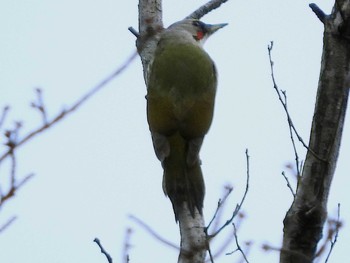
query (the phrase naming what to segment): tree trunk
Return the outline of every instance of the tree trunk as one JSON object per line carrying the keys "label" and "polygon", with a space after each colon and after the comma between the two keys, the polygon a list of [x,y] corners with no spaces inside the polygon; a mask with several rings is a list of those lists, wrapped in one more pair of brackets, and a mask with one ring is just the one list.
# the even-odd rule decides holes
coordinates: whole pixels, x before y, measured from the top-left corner
{"label": "tree trunk", "polygon": [[310,6],[324,25],[323,51],[320,76],[309,144],[301,178],[298,183],[297,194],[284,220],[284,229],[283,246],[280,257],[280,263],[311,263],[315,258],[317,245],[322,236],[323,226],[327,217],[327,202],[331,184],[337,161],[341,140],[348,97],[350,82],[350,4],[350,0],[337,0],[330,16],[325,15],[316,5],[312,4]]}
{"label": "tree trunk", "polygon": [[[163,29],[162,16],[162,9],[161,0],[139,0],[139,36],[137,40],[137,48],[142,61],[144,77],[146,85],[148,84],[148,79],[149,69],[152,63],[159,37],[159,33],[161,33]],[[192,217],[191,212],[185,202],[178,215],[178,220],[181,238],[180,248],[180,252],[178,260],[179,263],[204,263],[207,249],[207,238],[204,231],[205,225],[203,216],[196,210],[194,218]],[[162,175],[159,175],[159,187],[161,187],[161,181]]]}

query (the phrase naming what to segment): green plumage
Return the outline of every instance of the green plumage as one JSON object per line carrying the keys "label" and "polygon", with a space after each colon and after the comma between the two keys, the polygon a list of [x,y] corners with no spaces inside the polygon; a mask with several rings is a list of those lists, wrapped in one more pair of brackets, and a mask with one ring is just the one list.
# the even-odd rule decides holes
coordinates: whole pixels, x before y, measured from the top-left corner
{"label": "green plumage", "polygon": [[204,136],[208,131],[212,121],[217,82],[216,77],[216,72],[214,64],[209,56],[196,41],[193,36],[185,30],[179,30],[175,27],[164,32],[160,39],[149,74],[147,100],[147,116],[156,154],[164,169],[163,180],[163,190],[169,197],[173,206],[176,220],[180,209],[186,201],[193,217],[196,209],[202,214],[205,186],[200,166],[199,153]]}
{"label": "green plumage", "polygon": [[191,138],[202,137],[206,134],[210,126],[212,120],[216,88],[216,77],[214,65],[205,51],[197,46],[186,44],[177,45],[169,44],[163,48],[159,48],[156,54],[152,67],[149,81],[147,98],[148,102],[148,119],[151,130],[163,134],[169,134],[176,130],[180,131],[181,135]]}

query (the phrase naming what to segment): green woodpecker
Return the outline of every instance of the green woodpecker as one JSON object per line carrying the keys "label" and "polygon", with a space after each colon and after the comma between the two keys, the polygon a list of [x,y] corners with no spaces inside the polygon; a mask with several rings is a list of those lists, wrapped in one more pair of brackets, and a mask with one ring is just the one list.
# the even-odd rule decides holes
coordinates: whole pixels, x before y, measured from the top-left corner
{"label": "green woodpecker", "polygon": [[154,55],[154,59],[150,68],[147,91],[147,116],[156,155],[161,162],[164,170],[163,177],[163,190],[172,202],[176,221],[179,209],[186,202],[193,217],[196,209],[202,214],[205,186],[200,165],[199,152],[205,135],[208,131],[212,121],[217,83],[216,69],[212,60],[202,47],[205,40],[216,31],[228,24],[208,25],[198,20],[186,19],[172,25],[162,32]]}

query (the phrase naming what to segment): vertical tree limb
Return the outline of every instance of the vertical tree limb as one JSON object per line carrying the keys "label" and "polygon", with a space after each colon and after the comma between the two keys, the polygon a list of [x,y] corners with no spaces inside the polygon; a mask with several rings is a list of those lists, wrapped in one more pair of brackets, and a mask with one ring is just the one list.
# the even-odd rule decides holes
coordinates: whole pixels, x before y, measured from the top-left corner
{"label": "vertical tree limb", "polygon": [[184,209],[180,211],[178,215],[180,232],[181,238],[180,252],[178,260],[178,263],[204,263],[206,254],[208,248],[206,235],[204,231],[204,226],[205,224],[203,216],[196,210],[195,217],[193,218],[188,208],[186,203],[184,203]]}
{"label": "vertical tree limb", "polygon": [[154,52],[156,48],[159,37],[159,33],[163,30],[162,11],[162,0],[139,0],[139,37],[137,38],[136,45],[142,62],[143,68],[144,79],[147,86],[148,80],[148,76],[149,68],[153,60]]}
{"label": "vertical tree limb", "polygon": [[[146,85],[148,84],[149,70],[153,60],[160,34],[164,29],[162,19],[162,4],[161,0],[139,0],[139,32],[136,43],[137,49],[142,61],[144,78]],[[195,211],[194,218],[186,203],[184,203],[183,208],[179,212],[178,216],[181,239],[180,254],[178,260],[179,263],[202,263],[205,261],[206,251],[208,250],[207,237],[205,231],[205,224],[203,216],[197,211]],[[219,6],[228,0],[211,0],[203,9],[199,8],[195,14],[197,19]]]}
{"label": "vertical tree limb", "polygon": [[[327,201],[338,157],[347,105],[350,82],[350,45],[349,38],[346,32],[350,32],[350,0],[340,0],[336,3],[330,16],[322,16],[321,20],[324,24],[324,42],[320,76],[314,113],[308,149],[296,196],[284,220],[284,229],[283,246],[280,257],[280,263],[289,263],[293,262],[304,263],[314,262],[317,245],[322,236],[322,231],[327,215]],[[313,10],[321,10],[312,4]]]}
{"label": "vertical tree limb", "polygon": [[[163,29],[162,15],[161,0],[139,0],[139,36],[136,43],[143,67],[144,78],[147,86],[149,69],[152,63],[159,36]],[[204,218],[197,210],[193,219],[187,204],[184,203],[183,209],[180,211],[178,216],[181,239],[180,252],[178,262],[184,263],[197,262],[199,263],[204,262],[207,248],[206,243],[206,236],[204,230]]]}

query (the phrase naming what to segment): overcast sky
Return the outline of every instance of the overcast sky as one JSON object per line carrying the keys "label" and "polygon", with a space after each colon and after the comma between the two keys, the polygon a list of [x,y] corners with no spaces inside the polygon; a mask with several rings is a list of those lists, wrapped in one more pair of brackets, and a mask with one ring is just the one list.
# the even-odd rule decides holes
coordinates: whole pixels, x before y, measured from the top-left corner
{"label": "overcast sky", "polygon": [[[178,252],[156,240],[129,218],[129,214],[138,217],[171,242],[179,244],[178,227],[175,223],[170,201],[164,196],[161,186],[162,170],[153,150],[145,114],[145,88],[140,60],[136,58],[128,69],[78,110],[38,137],[17,150],[19,178],[35,172],[35,176],[0,212],[0,226],[15,214],[18,218],[0,237],[0,261],[8,263],[34,262],[38,263],[107,262],[92,241],[97,236],[116,262],[121,262],[126,228],[132,228],[130,262],[176,262]],[[228,218],[244,192],[246,176],[245,148],[249,148],[251,181],[247,198],[243,208],[245,216],[238,233],[243,248],[245,240],[254,242],[248,257],[253,262],[278,262],[278,252],[263,252],[261,246],[266,243],[276,247],[281,246],[283,219],[292,201],[292,196],[281,174],[284,170],[295,186],[293,175],[285,166],[295,161],[285,115],[273,88],[270,75],[267,47],[270,41],[274,41],[273,58],[275,65],[275,75],[279,88],[287,91],[290,113],[300,134],[308,142],[319,74],[322,46],[323,26],[310,9],[307,1],[236,1],[232,0],[202,19],[209,23],[230,23],[206,42],[205,48],[216,63],[219,74],[219,82],[214,120],[201,152],[202,167],[206,183],[206,193],[204,213],[207,223],[212,216],[225,185],[231,185],[235,188],[226,205],[223,221]],[[34,89],[41,86],[48,113],[51,118],[70,105],[124,62],[135,50],[135,37],[126,29],[130,26],[138,28],[137,1],[102,0],[98,1],[67,0],[55,1],[24,0],[10,1],[0,0],[0,107],[12,105],[5,127],[11,128],[16,119],[24,122],[23,134],[41,125],[40,115],[28,105],[35,98]],[[329,216],[335,217],[337,204],[341,202],[341,216],[344,224],[330,262],[343,262],[348,253],[350,234],[348,223],[350,218],[349,175],[350,138],[349,121],[346,121],[339,160],[329,200]],[[164,22],[166,26],[185,17],[205,1],[172,0],[163,2]],[[216,262],[238,262],[240,254],[223,255],[236,249],[233,241]],[[213,253],[222,245],[233,230],[229,228],[213,243]],[[9,172],[8,163],[0,168],[0,184],[6,185]],[[332,1],[315,1],[327,13],[331,13]],[[299,156],[304,160],[305,150],[298,144]]]}

